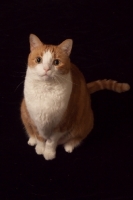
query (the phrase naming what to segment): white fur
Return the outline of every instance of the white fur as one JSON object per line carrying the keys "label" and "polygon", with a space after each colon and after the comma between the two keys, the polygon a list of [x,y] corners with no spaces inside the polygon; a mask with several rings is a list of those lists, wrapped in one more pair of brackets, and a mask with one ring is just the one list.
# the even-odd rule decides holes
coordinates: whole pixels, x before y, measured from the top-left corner
{"label": "white fur", "polygon": [[28,141],[28,144],[31,146],[33,146],[37,144],[37,142],[35,138],[31,137],[30,137]]}
{"label": "white fur", "polygon": [[56,151],[52,151],[51,149],[47,149],[43,152],[45,153],[43,154],[45,159],[47,160],[51,160],[55,158],[56,156]]}
{"label": "white fur", "polygon": [[51,67],[53,59],[52,55],[50,51],[48,51],[44,53],[43,58],[43,63],[44,69],[52,68]]}
{"label": "white fur", "polygon": [[70,145],[72,144],[66,143],[64,146],[65,151],[69,153],[71,153],[73,151],[74,147],[75,146]]}
{"label": "white fur", "polygon": [[45,143],[38,141],[37,142],[37,146],[36,144],[35,150],[38,155],[42,155],[44,153],[45,149]]}
{"label": "white fur", "polygon": [[51,160],[55,158],[56,154],[56,148],[57,142],[56,142],[53,140],[47,140],[46,143],[45,150],[43,154],[45,159],[47,160]]}
{"label": "white fur", "polygon": [[[39,134],[45,138],[46,140],[53,137],[54,133],[52,131],[52,130],[60,121],[64,113],[67,108],[68,103],[71,93],[72,89],[72,85],[71,74],[69,73],[65,75],[58,74],[58,72],[51,64],[53,59],[51,54],[52,53],[48,52],[43,55],[43,61],[41,64],[37,64],[36,67],[28,67],[27,70],[25,81],[24,94],[26,105],[31,118],[35,124],[38,130]],[[47,78],[43,76],[45,66],[50,68]],[[54,75],[60,76],[60,79],[58,76],[58,81],[52,78],[56,76]],[[41,152],[37,149],[40,147],[36,147],[36,151],[40,154]],[[49,157],[49,156],[44,155],[44,156]],[[53,146],[50,147],[53,148]],[[49,154],[51,153],[46,153]]]}
{"label": "white fur", "polygon": [[60,120],[67,107],[71,92],[72,88],[72,86],[71,82],[67,82],[72,79],[70,74],[69,74],[65,77],[69,80],[68,81],[63,80],[62,82],[60,79],[60,83],[56,82],[53,80],[49,83],[48,83],[44,81],[36,81],[31,78],[27,72],[27,75],[25,81],[25,85],[24,92],[27,109],[28,109],[30,116],[34,122],[37,127],[40,134],[45,136],[47,139],[47,131],[49,132],[51,126],[51,128],[57,125],[57,124]]}

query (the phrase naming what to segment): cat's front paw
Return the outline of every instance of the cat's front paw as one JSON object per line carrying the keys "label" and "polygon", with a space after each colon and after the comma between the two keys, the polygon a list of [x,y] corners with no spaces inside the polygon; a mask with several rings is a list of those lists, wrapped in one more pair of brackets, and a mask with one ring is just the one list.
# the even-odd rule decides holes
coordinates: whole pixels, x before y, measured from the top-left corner
{"label": "cat's front paw", "polygon": [[51,160],[55,158],[56,156],[56,152],[51,150],[46,150],[46,148],[43,154],[44,158],[47,160]]}
{"label": "cat's front paw", "polygon": [[35,150],[38,155],[42,155],[44,153],[45,149],[45,145],[41,145],[37,144],[35,148]]}
{"label": "cat's front paw", "polygon": [[31,137],[30,137],[28,141],[28,145],[33,146],[37,144],[36,139],[37,138]]}
{"label": "cat's front paw", "polygon": [[65,151],[69,153],[73,153],[72,152],[74,148],[71,144],[68,143],[67,145],[67,142],[64,146]]}

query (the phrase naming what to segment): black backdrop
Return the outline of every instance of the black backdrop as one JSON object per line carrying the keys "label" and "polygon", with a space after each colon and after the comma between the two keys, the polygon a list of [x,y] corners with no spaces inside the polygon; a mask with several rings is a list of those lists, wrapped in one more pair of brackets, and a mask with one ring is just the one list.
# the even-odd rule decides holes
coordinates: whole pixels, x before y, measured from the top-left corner
{"label": "black backdrop", "polygon": [[[133,52],[132,33],[133,23],[132,4],[130,1],[96,0],[81,1],[77,0],[72,1],[66,0],[15,1],[0,3],[0,52],[1,56],[0,85],[0,102],[1,108],[0,113],[1,129],[0,133],[1,163],[0,165],[1,199],[55,199],[59,200],[88,199],[133,199],[133,92],[132,88],[133,84]],[[83,73],[87,82],[99,79],[108,78],[114,79],[123,82],[128,82],[131,86],[131,91],[122,94],[118,94],[110,91],[104,91],[98,92],[92,95],[92,105],[95,117],[95,125],[92,132],[79,148],[75,149],[72,154],[67,154],[61,146],[57,150],[57,158],[52,161],[45,161],[43,157],[36,154],[34,148],[27,145],[27,138],[20,119],[20,113],[19,109],[21,100],[23,96],[23,83],[26,69],[27,57],[29,50],[29,43],[28,38],[30,33],[34,33],[45,43],[59,44],[64,40],[68,38],[73,38],[74,44],[71,59],[79,68]]]}

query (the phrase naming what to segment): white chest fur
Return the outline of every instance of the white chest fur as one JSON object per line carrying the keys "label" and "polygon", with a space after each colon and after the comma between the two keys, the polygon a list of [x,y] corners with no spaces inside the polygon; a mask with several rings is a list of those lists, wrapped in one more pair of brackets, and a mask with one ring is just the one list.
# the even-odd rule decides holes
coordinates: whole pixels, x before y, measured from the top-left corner
{"label": "white chest fur", "polygon": [[37,128],[40,135],[44,135],[46,137],[50,134],[52,128],[54,128],[60,121],[62,116],[67,108],[67,107],[72,90],[72,84],[71,75],[70,73],[64,76],[64,79],[60,79],[60,81],[50,81],[52,82],[32,80],[32,78],[27,74],[25,80],[24,95],[27,108],[30,115]]}

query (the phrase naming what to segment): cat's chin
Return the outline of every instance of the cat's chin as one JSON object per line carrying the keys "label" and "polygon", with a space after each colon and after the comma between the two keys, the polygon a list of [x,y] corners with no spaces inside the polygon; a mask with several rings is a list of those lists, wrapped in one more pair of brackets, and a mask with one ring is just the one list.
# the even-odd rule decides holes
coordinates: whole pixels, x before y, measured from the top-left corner
{"label": "cat's chin", "polygon": [[51,77],[47,75],[44,75],[39,78],[42,78],[40,79],[44,81],[48,81],[52,80],[52,77]]}

